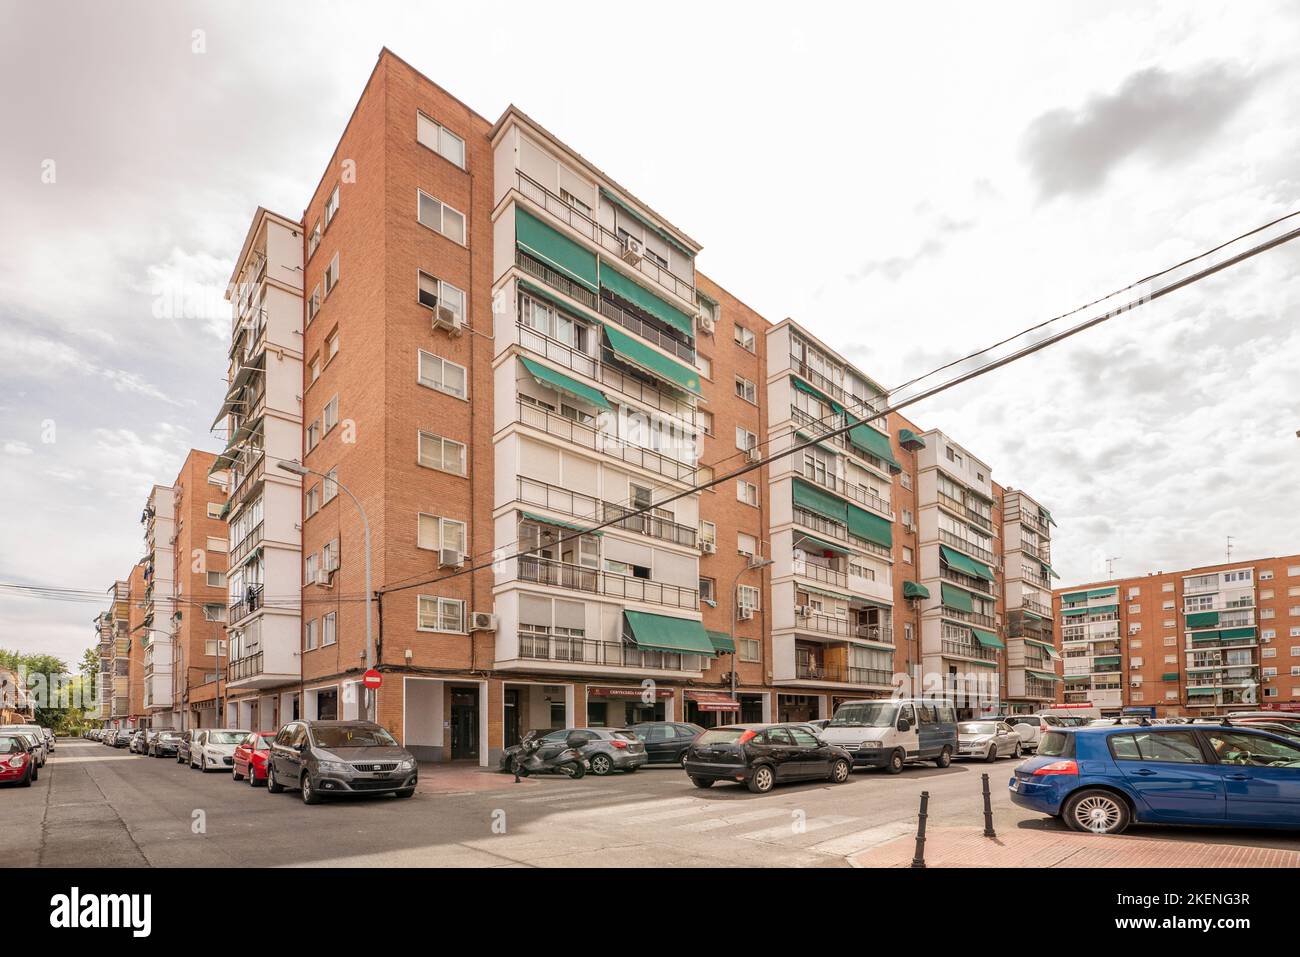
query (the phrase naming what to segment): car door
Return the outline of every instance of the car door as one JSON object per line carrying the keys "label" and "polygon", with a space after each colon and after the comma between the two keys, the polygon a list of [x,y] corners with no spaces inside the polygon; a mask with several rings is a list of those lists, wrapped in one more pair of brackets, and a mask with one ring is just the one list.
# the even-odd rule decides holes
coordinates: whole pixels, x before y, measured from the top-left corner
{"label": "car door", "polygon": [[776,781],[786,781],[796,779],[800,776],[795,742],[788,728],[776,727],[766,730],[767,754],[774,767]]}
{"label": "car door", "polygon": [[1108,736],[1108,746],[1125,783],[1138,800],[1138,819],[1173,823],[1223,823],[1225,816],[1225,786],[1219,766],[1212,763],[1194,731],[1141,730]]}
{"label": "car door", "polygon": [[794,751],[792,759],[796,769],[796,775],[801,778],[823,777],[829,775],[830,751],[811,730],[792,726],[789,730],[794,742]]}
{"label": "car door", "polygon": [[670,760],[674,763],[679,763],[696,736],[703,730],[691,725],[675,725],[676,733],[672,748]]}
{"label": "car door", "polygon": [[[893,747],[903,747],[908,757],[913,758],[917,757],[921,747],[920,732],[916,709],[911,703],[902,706],[899,710],[894,731],[885,738],[886,742]],[[907,730],[902,730],[904,721],[907,723]]]}
{"label": "car door", "polygon": [[643,737],[648,760],[652,763],[665,763],[673,760],[672,745],[677,737],[672,725],[664,724],[653,724],[643,728],[641,733]]}
{"label": "car door", "polygon": [[[296,726],[288,748],[284,752],[285,772],[282,779],[292,784],[299,781],[307,760],[307,746],[309,742],[309,733],[306,725],[300,724]],[[279,770],[277,770],[277,777],[281,777]]]}
{"label": "car door", "polygon": [[1243,825],[1295,825],[1300,811],[1300,748],[1275,737],[1245,730],[1222,731],[1215,730],[1203,732],[1218,761],[1218,769],[1224,783],[1227,823]]}
{"label": "car door", "polygon": [[295,724],[288,724],[278,732],[272,744],[268,757],[268,773],[273,769],[277,777],[282,778],[286,770],[284,763],[284,756],[289,746],[296,728]]}
{"label": "car door", "polygon": [[1010,725],[1004,722],[998,722],[996,726],[996,739],[998,746],[998,754],[1010,756],[1014,754],[1015,746],[1018,738]]}

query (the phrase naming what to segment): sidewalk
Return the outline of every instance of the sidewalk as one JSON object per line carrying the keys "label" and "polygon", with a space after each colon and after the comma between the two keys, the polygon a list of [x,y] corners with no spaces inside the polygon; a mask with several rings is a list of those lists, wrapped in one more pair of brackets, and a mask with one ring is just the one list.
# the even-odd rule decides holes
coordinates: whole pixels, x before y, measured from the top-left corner
{"label": "sidewalk", "polygon": [[[927,867],[1103,868],[1108,867],[1175,868],[1195,867],[1242,868],[1300,868],[1300,852],[1267,848],[1139,837],[1091,835],[1067,831],[1015,828],[999,831],[996,838],[985,838],[980,827],[933,828],[927,831],[924,858]],[[849,859],[855,867],[910,867],[915,848],[915,834],[880,845]]]}
{"label": "sidewalk", "polygon": [[[500,773],[493,769],[466,762],[444,763],[420,762],[418,766],[419,778],[417,793],[450,794],[500,790],[516,786],[512,775]],[[535,787],[538,783],[536,779],[525,779],[517,787]]]}

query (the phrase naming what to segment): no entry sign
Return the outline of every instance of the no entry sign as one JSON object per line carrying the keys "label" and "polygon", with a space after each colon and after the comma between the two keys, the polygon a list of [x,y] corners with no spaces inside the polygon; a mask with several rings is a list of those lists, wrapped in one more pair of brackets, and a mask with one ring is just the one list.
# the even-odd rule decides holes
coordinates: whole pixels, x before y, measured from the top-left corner
{"label": "no entry sign", "polygon": [[378,689],[382,684],[382,674],[377,670],[372,668],[366,671],[363,676],[363,683],[366,688],[371,689]]}

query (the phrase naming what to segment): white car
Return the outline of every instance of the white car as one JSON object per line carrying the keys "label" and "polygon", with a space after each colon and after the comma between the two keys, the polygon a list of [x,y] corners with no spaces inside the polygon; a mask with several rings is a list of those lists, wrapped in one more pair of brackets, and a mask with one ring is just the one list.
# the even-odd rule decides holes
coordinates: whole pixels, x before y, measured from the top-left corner
{"label": "white car", "polygon": [[251,733],[247,730],[227,729],[205,729],[197,732],[190,750],[190,768],[200,770],[205,772],[212,769],[229,771],[233,770],[233,757],[235,749]]}
{"label": "white car", "polygon": [[50,755],[50,747],[44,735],[44,731],[41,726],[33,724],[7,725],[4,730],[9,732],[18,731],[25,732],[36,738],[34,743],[38,758],[38,766],[44,766]]}

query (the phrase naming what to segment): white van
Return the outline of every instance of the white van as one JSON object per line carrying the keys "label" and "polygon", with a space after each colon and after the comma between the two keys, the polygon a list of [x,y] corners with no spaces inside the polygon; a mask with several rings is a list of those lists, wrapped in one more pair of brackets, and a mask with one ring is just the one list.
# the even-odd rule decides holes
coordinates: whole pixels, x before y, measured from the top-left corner
{"label": "white van", "polygon": [[954,704],[949,700],[933,698],[903,698],[899,699],[871,699],[848,701],[841,704],[820,736],[829,743],[851,752],[855,767],[884,767],[891,773],[899,773],[907,762],[933,760],[940,769],[947,767],[957,750],[957,725]]}

